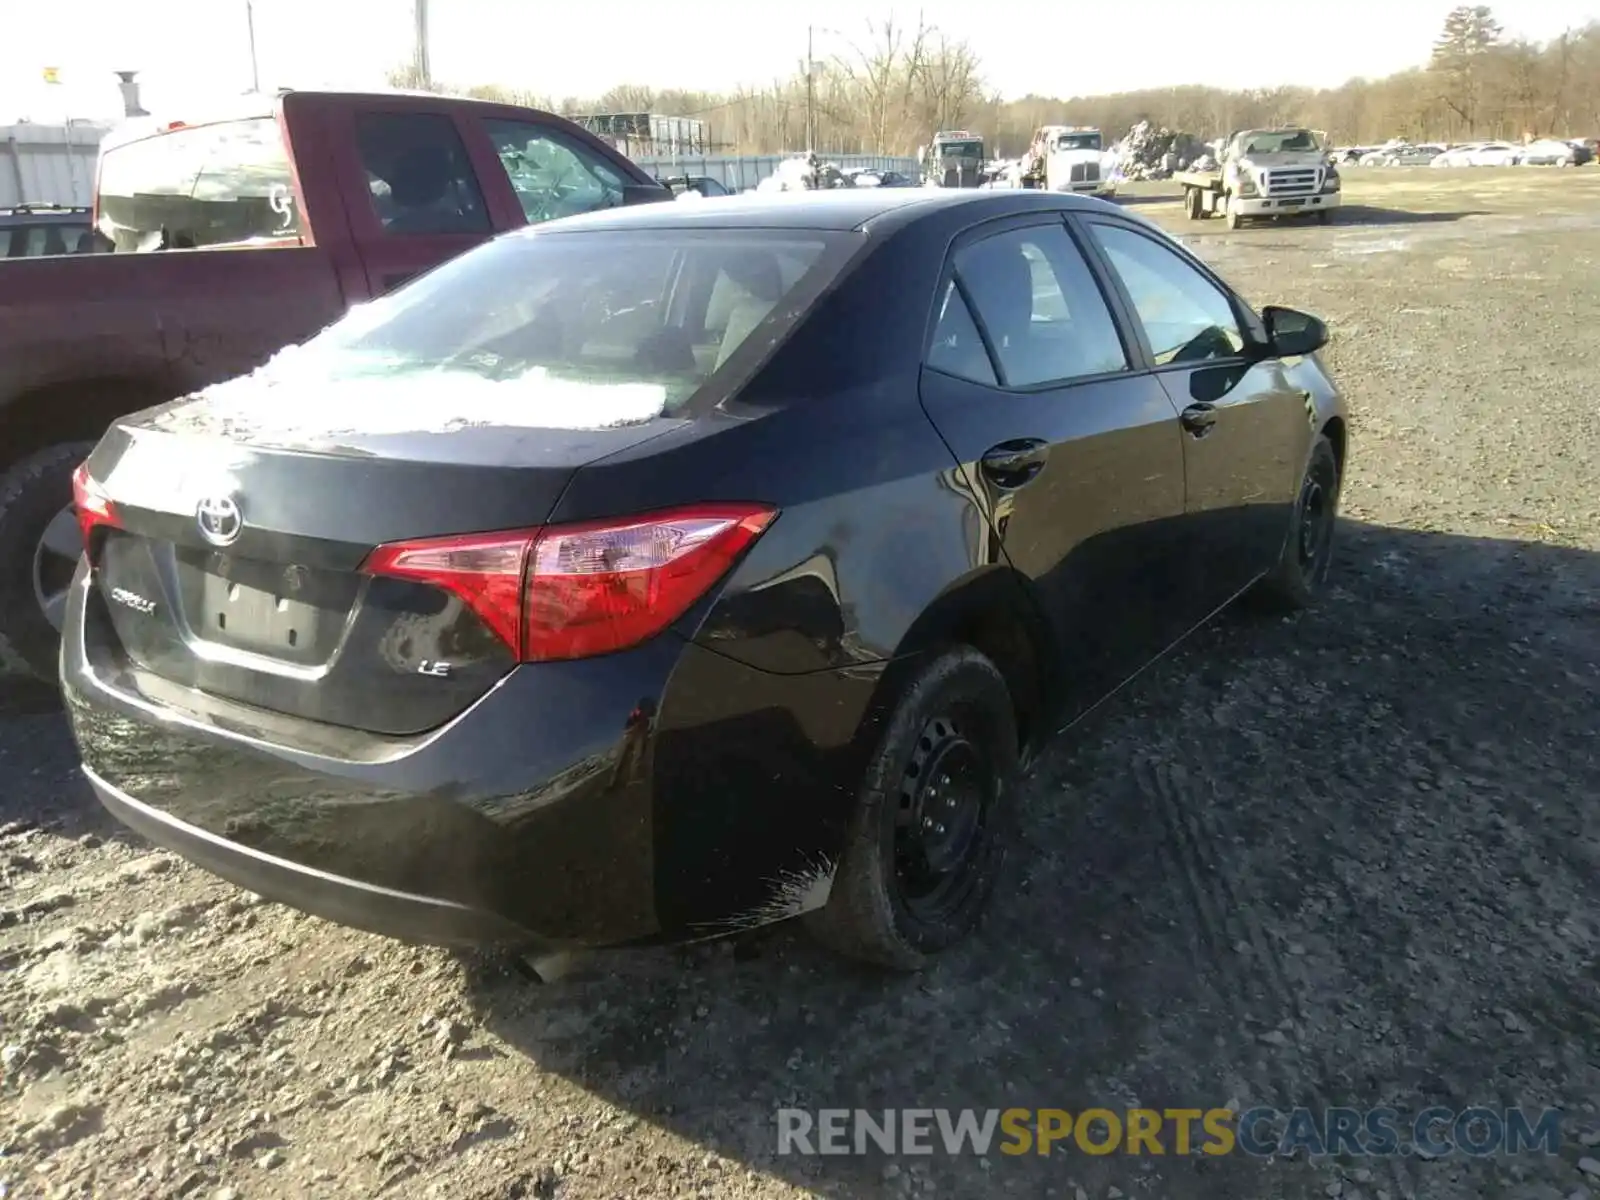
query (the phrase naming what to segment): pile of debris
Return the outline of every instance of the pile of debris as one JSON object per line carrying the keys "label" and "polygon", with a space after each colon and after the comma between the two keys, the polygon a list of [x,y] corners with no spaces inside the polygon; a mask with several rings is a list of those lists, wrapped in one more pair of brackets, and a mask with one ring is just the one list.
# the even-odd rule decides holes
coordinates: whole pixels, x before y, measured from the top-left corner
{"label": "pile of debris", "polygon": [[1194,163],[1209,152],[1207,144],[1193,135],[1155,126],[1148,120],[1140,120],[1114,148],[1120,177],[1129,180],[1162,179]]}

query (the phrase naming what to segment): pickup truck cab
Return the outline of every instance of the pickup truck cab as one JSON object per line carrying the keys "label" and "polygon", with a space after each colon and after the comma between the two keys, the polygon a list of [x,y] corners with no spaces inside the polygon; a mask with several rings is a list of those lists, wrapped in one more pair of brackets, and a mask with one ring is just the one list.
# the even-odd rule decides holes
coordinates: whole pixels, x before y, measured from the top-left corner
{"label": "pickup truck cab", "polygon": [[514,106],[430,94],[285,92],[189,120],[131,125],[113,132],[102,145],[92,217],[104,253],[20,259],[0,264],[0,668],[53,680],[61,609],[78,552],[71,500],[71,474],[113,419],[255,369],[280,348],[307,339],[351,307],[380,295],[503,230],[610,206],[671,199],[671,192],[612,147],[558,115]]}

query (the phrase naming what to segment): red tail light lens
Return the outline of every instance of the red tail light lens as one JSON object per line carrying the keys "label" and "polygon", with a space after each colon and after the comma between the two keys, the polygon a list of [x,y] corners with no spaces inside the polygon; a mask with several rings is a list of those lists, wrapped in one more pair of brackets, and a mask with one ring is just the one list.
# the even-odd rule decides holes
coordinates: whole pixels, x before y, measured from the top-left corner
{"label": "red tail light lens", "polygon": [[76,468],[72,477],[73,493],[73,503],[84,546],[88,550],[93,529],[98,526],[118,526],[120,520],[113,503],[97,482],[91,478],[86,461]]}
{"label": "red tail light lens", "polygon": [[585,658],[624,649],[650,639],[678,619],[718,581],[773,520],[776,511],[766,506],[706,504],[630,519],[549,527],[530,531],[440,538],[378,547],[365,563],[367,573],[428,582],[461,598],[525,662]]}

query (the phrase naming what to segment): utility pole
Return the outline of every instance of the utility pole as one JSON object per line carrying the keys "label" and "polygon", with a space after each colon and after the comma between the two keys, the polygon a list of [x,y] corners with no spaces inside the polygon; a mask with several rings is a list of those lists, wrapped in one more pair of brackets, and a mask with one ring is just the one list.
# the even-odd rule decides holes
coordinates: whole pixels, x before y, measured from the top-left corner
{"label": "utility pole", "polygon": [[432,84],[428,47],[428,21],[427,0],[414,0],[415,35],[415,73],[418,86],[424,89],[430,88]]}
{"label": "utility pole", "polygon": [[249,42],[252,77],[252,93],[260,93],[259,71],[255,30],[253,15],[253,0],[245,0],[245,5]]}
{"label": "utility pole", "polygon": [[806,67],[806,107],[805,111],[806,131],[806,148],[808,153],[816,150],[815,139],[816,131],[814,93],[814,28],[808,24]]}

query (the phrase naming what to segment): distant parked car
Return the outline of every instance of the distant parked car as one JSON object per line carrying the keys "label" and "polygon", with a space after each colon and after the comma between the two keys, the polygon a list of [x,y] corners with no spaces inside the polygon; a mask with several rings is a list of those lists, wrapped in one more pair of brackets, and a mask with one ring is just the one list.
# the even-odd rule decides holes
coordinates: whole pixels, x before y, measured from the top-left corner
{"label": "distant parked car", "polygon": [[1435,144],[1411,145],[1407,144],[1385,148],[1368,153],[1359,160],[1360,166],[1423,166],[1428,165],[1446,150],[1443,146]]}
{"label": "distant parked car", "polygon": [[1517,166],[1522,160],[1522,148],[1505,141],[1490,141],[1470,143],[1449,149],[1432,160],[1430,165],[1445,167]]}
{"label": "distant parked car", "polygon": [[1569,142],[1552,138],[1535,140],[1522,147],[1522,165],[1569,167],[1575,165],[1577,153],[1573,145]]}

